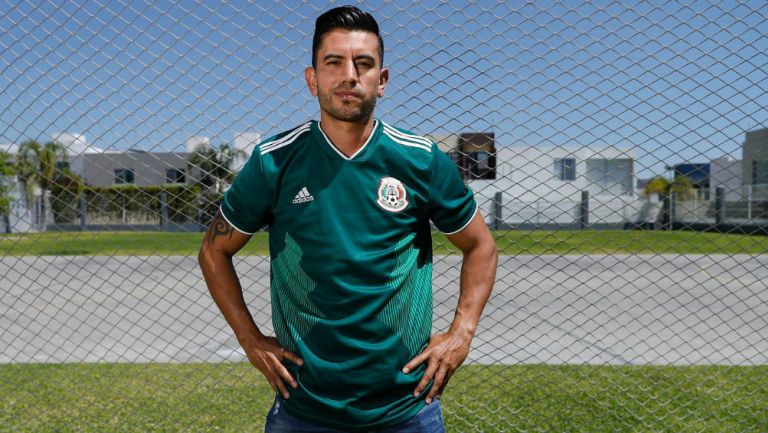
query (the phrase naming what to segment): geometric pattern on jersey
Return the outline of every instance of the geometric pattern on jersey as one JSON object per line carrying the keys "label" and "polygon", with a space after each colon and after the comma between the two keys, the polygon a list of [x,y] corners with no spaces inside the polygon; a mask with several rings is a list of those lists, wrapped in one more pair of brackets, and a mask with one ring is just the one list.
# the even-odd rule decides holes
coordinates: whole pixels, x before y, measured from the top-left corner
{"label": "geometric pattern on jersey", "polygon": [[275,330],[278,340],[291,351],[297,351],[295,342],[299,341],[310,332],[315,325],[325,316],[315,304],[310,300],[309,295],[316,288],[316,283],[308,277],[299,265],[303,254],[299,246],[287,233],[285,239],[285,247],[277,256],[272,264],[273,277],[271,287],[273,293],[272,302]]}
{"label": "geometric pattern on jersey", "polygon": [[[428,140],[376,120],[371,135],[355,155],[343,156],[323,132],[315,120],[262,142],[226,193],[220,210],[229,223],[245,234],[269,225],[273,326],[280,342],[303,358],[303,366],[286,363],[299,385],[283,408],[294,418],[342,430],[378,430],[407,420],[422,408],[425,400],[413,398],[413,390],[422,378],[426,365],[406,375],[400,369],[421,350],[431,331],[431,271],[432,253],[430,221],[445,234],[459,230],[471,220],[477,208],[472,192],[466,187],[454,162]],[[408,204],[394,212],[379,203],[382,179],[396,179],[390,182],[405,189],[400,195]]]}
{"label": "geometric pattern on jersey", "polygon": [[387,285],[395,293],[377,316],[379,320],[399,336],[411,357],[415,356],[422,347],[423,343],[429,339],[431,329],[432,301],[431,283],[432,273],[432,262],[426,262],[419,268],[417,264],[419,250],[414,247],[415,232],[403,239],[395,245],[396,257],[396,264]]}

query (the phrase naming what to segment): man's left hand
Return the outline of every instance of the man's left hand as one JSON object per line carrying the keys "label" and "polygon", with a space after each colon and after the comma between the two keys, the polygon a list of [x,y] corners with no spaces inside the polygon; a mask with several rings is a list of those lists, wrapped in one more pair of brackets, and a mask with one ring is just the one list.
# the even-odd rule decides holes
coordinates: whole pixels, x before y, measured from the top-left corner
{"label": "man's left hand", "polygon": [[427,362],[427,369],[414,392],[415,397],[422,393],[431,380],[435,380],[426,398],[426,403],[430,404],[434,398],[439,398],[452,375],[467,357],[471,341],[471,336],[463,336],[454,330],[449,332],[436,334],[431,338],[427,348],[420,354],[407,363],[402,371],[407,374],[423,363]]}

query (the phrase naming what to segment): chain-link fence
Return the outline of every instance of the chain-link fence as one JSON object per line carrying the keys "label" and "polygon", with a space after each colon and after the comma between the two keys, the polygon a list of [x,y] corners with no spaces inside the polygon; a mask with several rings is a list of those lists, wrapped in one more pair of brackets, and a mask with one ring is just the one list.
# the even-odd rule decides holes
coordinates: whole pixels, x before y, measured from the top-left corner
{"label": "chain-link fence", "polygon": [[[766,193],[768,186],[768,4],[758,1],[666,2],[365,2],[381,25],[391,81],[376,110],[379,118],[432,139],[453,158],[477,200],[501,250],[497,282],[464,367],[452,380],[442,402],[449,431],[737,431],[768,432],[768,255]],[[314,19],[332,4],[289,2],[19,2],[0,3],[0,214],[0,250],[0,431],[260,431],[272,392],[250,366],[206,289],[194,257],[202,235],[229,183],[260,140],[319,116],[317,103],[305,88],[303,69],[309,64]],[[266,234],[259,232],[235,263],[257,325],[271,334]],[[448,329],[458,297],[459,255],[436,233],[434,280],[434,332]]]}

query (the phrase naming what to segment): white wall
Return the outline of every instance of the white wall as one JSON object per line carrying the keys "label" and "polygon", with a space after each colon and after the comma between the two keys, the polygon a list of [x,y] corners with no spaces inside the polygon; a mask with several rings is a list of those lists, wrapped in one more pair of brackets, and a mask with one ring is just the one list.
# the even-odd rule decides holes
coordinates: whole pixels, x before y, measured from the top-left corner
{"label": "white wall", "polygon": [[742,177],[744,185],[753,185],[753,161],[758,160],[768,160],[768,127],[756,130],[745,133],[745,141],[742,146]]}
{"label": "white wall", "polygon": [[425,137],[434,142],[440,150],[447,153],[454,151],[459,148],[459,144],[460,138],[459,134],[427,134]]}
{"label": "white wall", "polygon": [[[6,176],[3,182],[10,187],[8,195],[11,200],[11,208],[7,220],[9,224],[9,228],[5,226],[6,218],[0,218],[0,233],[25,233],[38,231],[37,223],[39,220],[39,203],[41,199],[41,192],[39,188],[35,188],[33,195],[33,202],[28,205],[26,198],[26,188],[24,183],[17,181],[15,177],[11,176]],[[48,213],[50,218],[52,214],[49,208]]]}
{"label": "white wall", "polygon": [[732,158],[728,156],[710,160],[710,188],[713,193],[709,196],[714,198],[714,189],[717,187],[723,187],[725,190],[725,201],[738,201],[743,199],[742,195],[743,191],[742,182],[742,166],[741,161]]}
{"label": "white wall", "polygon": [[[587,161],[591,159],[628,160],[631,168],[634,160],[634,150],[614,147],[601,149],[549,147],[503,147],[497,149],[497,178],[493,180],[469,180],[468,185],[475,192],[476,198],[487,221],[493,221],[495,192],[502,192],[504,221],[513,224],[527,222],[540,224],[551,223],[572,223],[577,219],[582,190],[590,190],[591,223],[620,223],[635,217],[640,207],[635,189],[636,179],[632,168],[626,172],[628,193],[624,195],[613,194],[602,188],[595,188],[587,175]],[[570,157],[576,159],[576,175],[574,181],[564,181],[557,178],[554,168],[555,159]]]}
{"label": "white wall", "polygon": [[65,146],[67,154],[71,160],[75,156],[87,153],[101,153],[105,150],[89,145],[85,134],[65,132],[59,132],[52,134],[52,140],[64,146]]}
{"label": "white wall", "polygon": [[186,152],[191,153],[195,152],[199,147],[204,146],[210,146],[210,138],[203,136],[192,136],[187,139],[186,144]]}
{"label": "white wall", "polygon": [[234,149],[244,152],[234,158],[231,170],[238,173],[248,160],[255,149],[257,144],[261,141],[262,135],[257,132],[245,132],[234,135]]}

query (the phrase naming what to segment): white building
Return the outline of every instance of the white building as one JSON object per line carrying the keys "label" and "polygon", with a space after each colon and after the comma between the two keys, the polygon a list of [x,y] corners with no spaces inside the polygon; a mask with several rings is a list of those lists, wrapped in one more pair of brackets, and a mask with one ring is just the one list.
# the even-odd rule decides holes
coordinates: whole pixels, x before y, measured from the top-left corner
{"label": "white building", "polygon": [[603,149],[548,147],[507,147],[497,149],[495,179],[469,179],[468,184],[476,194],[486,219],[492,221],[495,210],[495,197],[497,192],[501,192],[502,204],[502,221],[514,224],[528,223],[537,225],[552,224],[569,224],[579,220],[582,192],[587,192],[589,197],[589,224],[615,224],[636,220],[638,198],[635,191],[634,150],[612,147]]}
{"label": "white building", "polygon": [[59,132],[52,135],[52,141],[59,143],[66,148],[67,155],[71,156],[89,153],[103,153],[105,150],[89,145],[85,135],[86,134],[65,132]]}
{"label": "white building", "polygon": [[261,140],[262,135],[257,132],[242,132],[244,133],[235,134],[233,142],[234,142],[234,147],[237,152],[231,168],[233,172],[239,172],[245,164],[256,147],[256,146]]}
{"label": "white building", "polygon": [[765,128],[747,132],[745,138],[742,149],[743,154],[742,165],[742,175],[743,183],[752,200],[768,200],[768,128]]}
{"label": "white building", "polygon": [[450,134],[448,135],[426,135],[426,137],[436,143],[439,149],[444,152],[449,153],[456,151],[459,147],[460,138],[459,134]]}
{"label": "white building", "polygon": [[[4,215],[0,215],[0,233],[19,233],[34,232],[38,231],[41,220],[41,191],[39,187],[35,186],[32,193],[32,201],[28,203],[25,183],[19,181],[16,176],[3,176],[0,180],[8,189],[7,194],[10,200],[10,210],[8,214]],[[18,151],[18,145],[14,144],[0,144],[0,150],[9,154],[10,158],[9,162],[13,162]]]}
{"label": "white building", "polygon": [[186,153],[193,153],[198,150],[198,148],[202,147],[206,147],[210,146],[210,138],[203,136],[190,136],[186,142]]}
{"label": "white building", "polygon": [[170,184],[185,184],[190,182],[187,159],[188,154],[175,152],[106,152],[102,153],[85,153],[71,158],[70,168],[81,177],[86,184],[94,186],[105,187],[116,185],[129,185],[146,186]]}
{"label": "white building", "polygon": [[[501,210],[501,222],[505,225],[570,225],[578,223],[581,214],[582,192],[587,192],[589,199],[589,224],[618,224],[637,221],[643,202],[638,196],[635,187],[637,182],[634,170],[635,151],[630,148],[611,147],[601,148],[531,147],[495,147],[493,133],[437,136],[431,136],[441,149],[451,155],[461,169],[469,187],[475,192],[476,198],[487,221],[491,224],[497,221],[495,216]],[[496,201],[496,193],[501,193],[500,208]]]}
{"label": "white building", "polygon": [[719,158],[711,160],[709,164],[709,183],[711,192],[709,197],[714,199],[714,192],[715,188],[720,187],[724,188],[725,196],[725,200],[729,202],[741,201],[743,192],[742,179],[742,161],[737,160],[729,156],[724,156]]}

